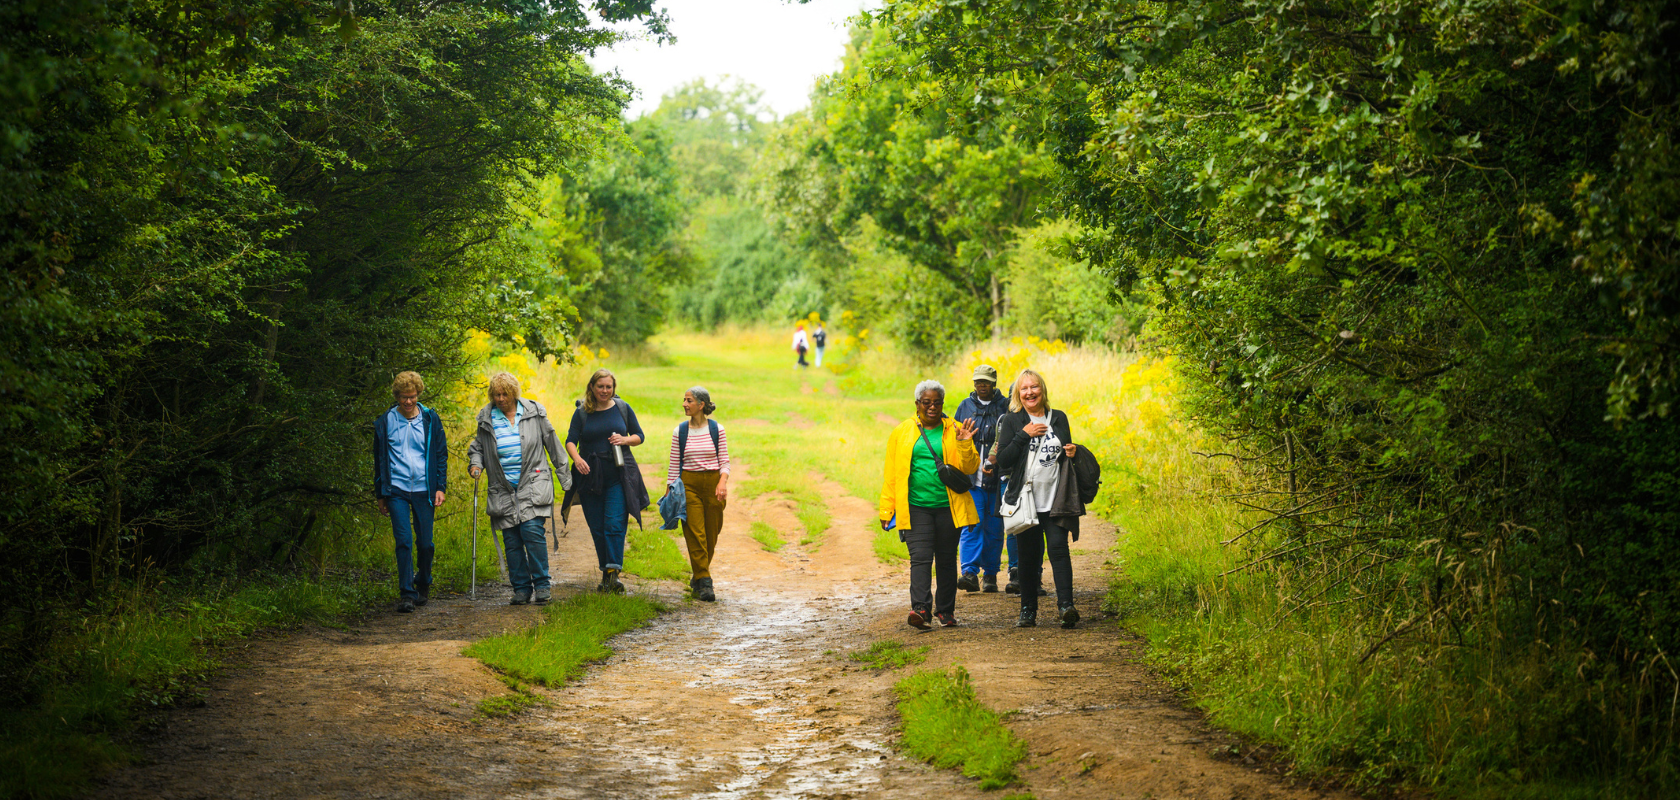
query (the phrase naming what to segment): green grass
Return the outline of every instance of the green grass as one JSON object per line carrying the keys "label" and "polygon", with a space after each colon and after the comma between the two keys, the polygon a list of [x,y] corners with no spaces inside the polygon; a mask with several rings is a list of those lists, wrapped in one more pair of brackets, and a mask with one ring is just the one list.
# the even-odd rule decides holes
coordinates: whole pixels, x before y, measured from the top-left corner
{"label": "green grass", "polygon": [[909,557],[907,545],[899,539],[899,529],[881,530],[878,522],[872,520],[867,526],[866,530],[872,531],[872,548],[878,559],[886,563],[893,563],[907,561]]}
{"label": "green grass", "polygon": [[878,670],[894,669],[925,662],[926,654],[930,649],[929,645],[914,649],[905,649],[902,643],[892,640],[882,640],[874,643],[866,650],[852,652],[848,655],[851,660],[862,663],[866,668]]}
{"label": "green grass", "polygon": [[[0,711],[0,796],[66,797],[84,794],[91,779],[110,767],[130,761],[129,753],[111,739],[131,732],[150,713],[198,695],[200,683],[221,664],[213,647],[265,628],[293,626],[305,622],[333,624],[375,602],[395,599],[393,584],[382,577],[353,572],[334,572],[315,582],[293,577],[193,586],[126,586],[103,594],[106,610],[83,609],[62,619],[56,635],[32,664],[28,680],[38,697],[33,707]],[[0,629],[0,639],[13,643],[20,638],[15,621]]]}
{"label": "green grass", "polygon": [[998,715],[976,700],[965,669],[958,667],[949,672],[931,670],[918,672],[899,681],[894,688],[901,718],[902,748],[912,756],[940,768],[959,768],[965,776],[980,779],[980,788],[987,790],[1003,788],[1017,782],[1015,765],[1027,755],[1025,743],[1003,725]]}
{"label": "green grass", "polygon": [[545,607],[543,620],[533,627],[478,641],[464,649],[463,653],[512,678],[554,688],[581,674],[589,663],[609,657],[613,652],[604,642],[619,633],[642,626],[665,609],[660,603],[639,596],[585,593]]}
{"label": "green grass", "polygon": [[548,699],[531,691],[526,685],[514,678],[504,675],[497,676],[511,691],[507,694],[490,697],[480,701],[476,708],[475,721],[482,721],[516,715],[532,708],[552,705]]}
{"label": "green grass", "polygon": [[659,530],[656,523],[650,524],[644,528],[639,528],[632,523],[627,532],[625,559],[625,570],[643,578],[653,580],[672,580],[687,581],[690,576],[690,563],[676,537],[681,535],[679,530],[670,532]]}
{"label": "green grass", "polygon": [[804,480],[792,478],[778,473],[767,477],[755,476],[744,484],[741,491],[742,497],[749,498],[771,495],[783,495],[794,501],[796,508],[796,515],[805,531],[799,542],[802,546],[820,547],[821,542],[831,522],[831,516],[821,495]]}
{"label": "green grass", "polygon": [[754,520],[751,525],[751,536],[760,543],[764,550],[771,552],[777,552],[787,544],[773,527],[764,522]]}

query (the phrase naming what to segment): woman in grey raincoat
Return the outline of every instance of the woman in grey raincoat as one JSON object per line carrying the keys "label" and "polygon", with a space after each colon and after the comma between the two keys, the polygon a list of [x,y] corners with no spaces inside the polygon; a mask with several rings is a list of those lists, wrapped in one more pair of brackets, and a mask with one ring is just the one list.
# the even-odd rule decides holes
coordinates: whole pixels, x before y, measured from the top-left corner
{"label": "woman in grey raincoat", "polygon": [[[468,448],[469,471],[475,477],[488,472],[488,511],[492,526],[502,531],[510,582],[514,590],[509,604],[544,603],[552,599],[544,523],[552,516],[555,496],[554,482],[557,475],[563,490],[571,488],[567,457],[541,403],[521,398],[518,378],[503,371],[489,378],[490,403],[477,414],[477,433]],[[554,470],[547,469],[543,455],[545,449]]]}

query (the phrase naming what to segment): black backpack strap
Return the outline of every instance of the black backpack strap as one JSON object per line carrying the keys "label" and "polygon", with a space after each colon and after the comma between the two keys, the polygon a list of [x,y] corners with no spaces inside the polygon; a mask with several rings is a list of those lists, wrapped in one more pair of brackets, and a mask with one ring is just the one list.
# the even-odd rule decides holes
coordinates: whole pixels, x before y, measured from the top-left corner
{"label": "black backpack strap", "polygon": [[679,474],[682,468],[686,450],[686,438],[689,427],[689,422],[685,421],[680,423],[677,435],[678,447],[679,451],[678,466]]}
{"label": "black backpack strap", "polygon": [[721,462],[720,428],[718,424],[715,420],[708,419],[708,426],[710,434],[714,444],[714,452]]}

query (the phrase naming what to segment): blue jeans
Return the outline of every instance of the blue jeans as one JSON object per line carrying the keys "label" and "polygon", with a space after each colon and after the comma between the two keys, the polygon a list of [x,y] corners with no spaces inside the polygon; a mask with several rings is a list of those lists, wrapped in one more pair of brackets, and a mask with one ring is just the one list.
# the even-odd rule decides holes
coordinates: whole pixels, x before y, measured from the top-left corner
{"label": "blue jeans", "polygon": [[1006,544],[1008,569],[1013,570],[1017,570],[1019,563],[1019,547],[1014,534],[1005,536]]}
{"label": "blue jeans", "polygon": [[546,519],[538,517],[524,522],[503,531],[503,542],[508,568],[509,580],[514,590],[527,592],[550,585],[545,525]]}
{"label": "blue jeans", "polygon": [[970,491],[980,520],[978,524],[964,527],[961,532],[960,553],[961,570],[964,575],[972,575],[978,572],[993,576],[997,573],[1004,542],[1002,519],[996,512],[997,491],[975,488]]}
{"label": "blue jeans", "polygon": [[429,498],[430,492],[398,492],[387,499],[393,530],[400,596],[411,601],[418,600],[420,596],[415,584],[429,586],[432,581],[431,571],[434,552],[433,538],[434,508]]}
{"label": "blue jeans", "polygon": [[580,498],[586,522],[591,532],[598,558],[599,568],[603,570],[622,570],[623,566],[627,523],[623,486],[618,482],[605,487],[601,495],[581,493]]}

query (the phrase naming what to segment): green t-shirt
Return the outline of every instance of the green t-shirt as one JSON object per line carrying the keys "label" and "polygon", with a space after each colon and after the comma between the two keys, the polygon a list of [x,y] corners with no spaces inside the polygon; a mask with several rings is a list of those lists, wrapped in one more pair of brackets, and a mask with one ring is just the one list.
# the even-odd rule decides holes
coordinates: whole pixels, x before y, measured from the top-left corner
{"label": "green t-shirt", "polygon": [[939,479],[937,467],[942,461],[943,427],[927,431],[925,436],[918,435],[914,442],[909,480],[909,503],[914,506],[937,508],[949,507],[949,498],[946,488]]}

